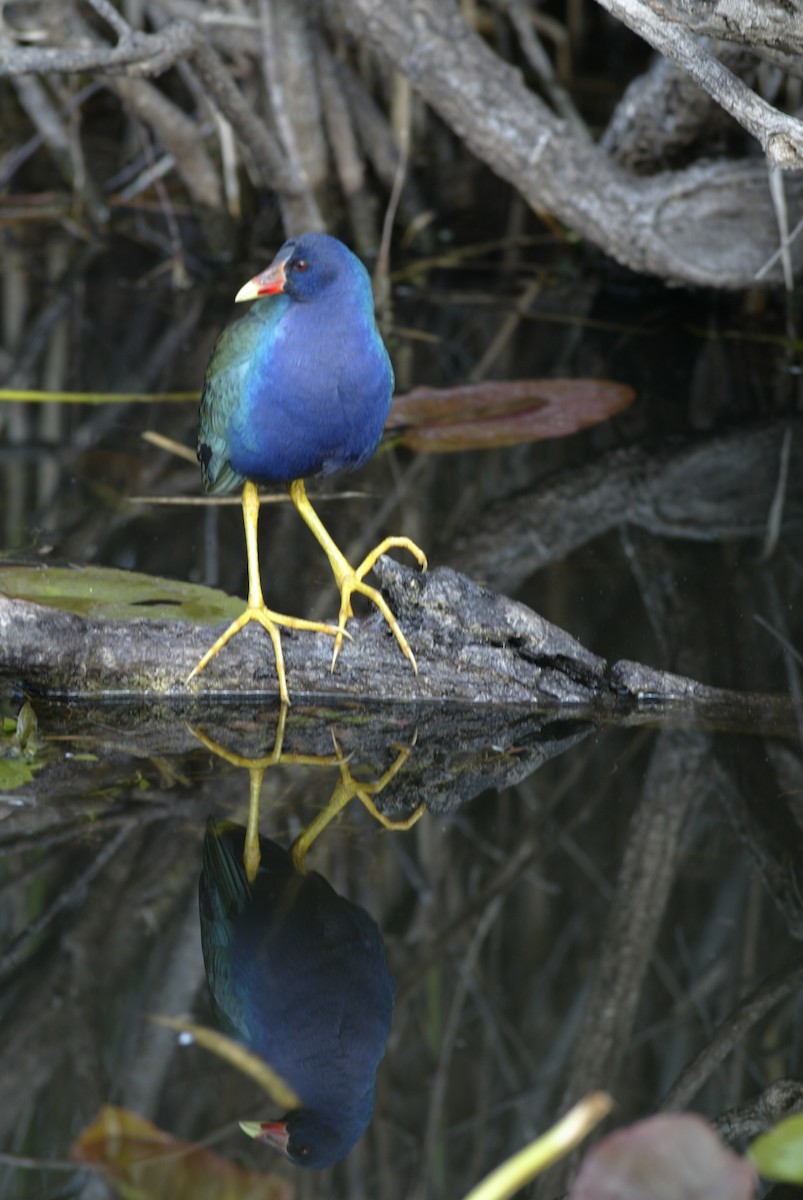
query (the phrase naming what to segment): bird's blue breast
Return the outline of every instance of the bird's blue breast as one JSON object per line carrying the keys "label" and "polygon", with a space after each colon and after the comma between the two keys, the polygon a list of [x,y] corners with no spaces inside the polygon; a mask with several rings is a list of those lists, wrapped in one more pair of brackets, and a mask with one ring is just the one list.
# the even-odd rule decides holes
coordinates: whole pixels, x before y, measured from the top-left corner
{"label": "bird's blue breast", "polygon": [[269,323],[242,370],[240,399],[230,417],[227,457],[235,473],[258,482],[280,482],[358,468],[373,454],[380,440],[391,402],[394,373],[371,313],[355,305],[282,304],[284,297],[262,303],[283,305],[280,315]]}

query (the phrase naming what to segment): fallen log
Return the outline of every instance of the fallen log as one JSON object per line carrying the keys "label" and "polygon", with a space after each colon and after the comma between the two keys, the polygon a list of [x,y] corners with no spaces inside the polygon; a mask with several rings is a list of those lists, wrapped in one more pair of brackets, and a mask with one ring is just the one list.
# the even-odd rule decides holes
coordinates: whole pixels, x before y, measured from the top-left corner
{"label": "fallen log", "polygon": [[[525,605],[480,586],[466,576],[445,567],[421,574],[385,557],[375,567],[380,583],[412,646],[420,669],[414,674],[379,613],[353,619],[334,673],[330,670],[332,642],[326,635],[283,630],[282,638],[292,703],[363,701],[398,704],[534,708],[603,724],[693,723],[710,728],[793,735],[796,725],[790,698],[725,691],[645,665],[623,661],[612,666]],[[162,616],[121,620],[44,605],[4,592],[0,571],[0,675],[25,694],[86,701],[165,701],[194,708],[215,701],[277,701],[278,689],[272,646],[265,632],[253,624],[233,639],[188,686],[185,678],[216,635],[216,627]]]}
{"label": "fallen log", "polygon": [[[379,614],[352,620],[335,672],[331,672],[332,639],[325,635],[281,631],[291,700],[318,698],[367,698],[398,701],[442,700],[491,704],[585,703],[608,691],[605,662],[525,606],[481,588],[466,577],[444,568],[421,576],[386,558],[377,571],[388,599],[411,640],[420,670],[414,674]],[[42,605],[0,594],[0,673],[17,681],[22,689],[52,696],[125,698],[142,696],[277,697],[278,689],[272,646],[265,632],[253,623],[231,641],[188,686],[184,680],[218,632],[210,626],[152,617],[121,621]]]}

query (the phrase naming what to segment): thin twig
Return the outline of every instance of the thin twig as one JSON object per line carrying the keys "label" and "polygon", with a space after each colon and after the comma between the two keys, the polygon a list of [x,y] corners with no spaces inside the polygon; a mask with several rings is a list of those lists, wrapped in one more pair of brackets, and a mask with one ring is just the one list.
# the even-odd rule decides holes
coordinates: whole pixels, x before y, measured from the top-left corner
{"label": "thin twig", "polygon": [[60,911],[74,902],[104,868],[131,833],[135,826],[133,822],[125,822],[97,853],[87,868],[61,889],[55,899],[27,926],[22,934],[11,943],[0,960],[0,980],[4,980],[19,967],[31,945],[42,932],[47,929]]}
{"label": "thin twig", "polygon": [[382,306],[389,298],[389,269],[390,247],[393,227],[406,175],[410,148],[411,106],[411,87],[408,80],[402,76],[396,76],[396,82],[401,98],[400,104],[401,116],[398,134],[399,144],[399,155],[394,176],[393,184],[383,223],[379,252],[374,275],[374,288],[378,306]]}
{"label": "thin twig", "polygon": [[767,562],[776,549],[783,525],[783,515],[787,493],[788,479],[792,442],[792,430],[789,426],[785,431],[781,445],[781,449],[777,482],[768,514],[764,544],[760,558],[761,562]]}
{"label": "thin twig", "polygon": [[732,1050],[743,1044],[747,1033],[770,1011],[803,986],[803,965],[799,964],[790,970],[777,974],[751,993],[718,1028],[706,1046],[682,1072],[661,1103],[661,1111],[684,1110]]}

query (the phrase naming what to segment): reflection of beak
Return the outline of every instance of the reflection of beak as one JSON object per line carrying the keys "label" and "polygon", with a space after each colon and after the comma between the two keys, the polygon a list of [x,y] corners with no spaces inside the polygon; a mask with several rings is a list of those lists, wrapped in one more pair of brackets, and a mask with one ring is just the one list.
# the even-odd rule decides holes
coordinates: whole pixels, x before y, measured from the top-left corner
{"label": "reflection of beak", "polygon": [[286,1121],[265,1122],[251,1121],[240,1121],[240,1127],[244,1133],[256,1140],[266,1143],[286,1157],[289,1137]]}
{"label": "reflection of beak", "polygon": [[266,270],[254,277],[241,288],[235,298],[235,302],[253,300],[264,296],[277,294],[284,291],[286,280],[285,269],[286,257],[280,260],[275,259]]}

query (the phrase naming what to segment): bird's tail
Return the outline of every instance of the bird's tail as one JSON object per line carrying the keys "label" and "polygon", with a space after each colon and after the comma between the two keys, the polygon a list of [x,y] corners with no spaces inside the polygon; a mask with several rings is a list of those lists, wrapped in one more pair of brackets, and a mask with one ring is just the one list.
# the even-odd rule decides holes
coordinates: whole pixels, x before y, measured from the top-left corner
{"label": "bird's tail", "polygon": [[230,917],[247,903],[251,894],[243,863],[244,828],[232,822],[224,822],[219,825],[210,817],[207,822],[203,849],[202,898],[220,910],[220,915]]}

